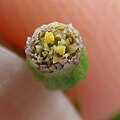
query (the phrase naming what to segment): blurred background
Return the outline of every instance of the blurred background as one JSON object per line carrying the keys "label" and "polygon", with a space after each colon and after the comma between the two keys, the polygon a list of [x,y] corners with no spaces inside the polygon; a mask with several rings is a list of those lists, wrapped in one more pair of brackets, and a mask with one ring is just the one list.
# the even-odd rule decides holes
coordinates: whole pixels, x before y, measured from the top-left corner
{"label": "blurred background", "polygon": [[[35,28],[45,23],[54,22],[52,21],[57,21],[65,23],[72,23],[74,27],[76,27],[80,32],[83,38],[84,43],[87,48],[89,58],[90,68],[86,80],[81,82],[74,88],[66,92],[69,100],[70,99],[73,103],[77,105],[78,109],[80,106],[80,111],[82,115],[85,120],[109,120],[113,116],[120,112],[120,0],[0,0],[0,43],[10,48],[16,52],[24,56],[25,41],[27,36],[31,36]],[[117,119],[120,120],[120,118]]]}

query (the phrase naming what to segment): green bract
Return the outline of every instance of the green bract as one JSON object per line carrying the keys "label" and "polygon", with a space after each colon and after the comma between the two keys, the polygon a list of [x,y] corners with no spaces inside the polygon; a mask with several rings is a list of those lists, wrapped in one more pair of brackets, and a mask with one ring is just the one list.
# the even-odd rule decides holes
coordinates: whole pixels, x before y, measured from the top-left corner
{"label": "green bract", "polygon": [[61,89],[65,89],[74,87],[80,80],[84,80],[86,76],[89,65],[88,64],[88,58],[86,53],[86,49],[84,47],[83,51],[82,49],[81,58],[78,65],[65,65],[67,66],[63,69],[59,71],[57,71],[53,73],[43,73],[42,71],[37,69],[32,65],[31,60],[30,61],[28,57],[27,60],[29,66],[33,72],[33,74],[39,79],[37,80],[41,80],[46,87],[51,90]]}

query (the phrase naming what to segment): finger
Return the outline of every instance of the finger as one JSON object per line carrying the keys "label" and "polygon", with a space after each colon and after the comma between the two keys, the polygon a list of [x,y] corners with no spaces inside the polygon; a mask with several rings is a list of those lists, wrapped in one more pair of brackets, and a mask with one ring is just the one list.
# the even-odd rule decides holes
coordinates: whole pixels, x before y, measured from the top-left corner
{"label": "finger", "polygon": [[[87,48],[89,56],[90,66],[90,71],[86,80],[81,83],[75,90],[72,94],[73,97],[76,91],[78,95],[77,97],[82,100],[80,100],[82,109],[81,109],[85,119],[92,120],[107,118],[108,116],[112,114],[120,108],[120,99],[119,95],[120,87],[119,76],[120,66],[120,59],[119,55],[120,47],[119,48],[120,43],[119,39],[120,23],[120,0],[99,0],[101,1],[93,0],[70,0],[68,5],[68,1],[62,0],[59,1],[35,0],[35,3],[31,0],[24,0],[18,1],[14,0],[10,2],[8,1],[0,0],[0,31],[6,40],[8,42],[12,45],[18,49],[24,50],[26,36],[31,35],[34,29],[37,26],[44,23],[50,22],[55,20],[63,22],[72,22],[80,30]],[[10,29],[8,33],[8,28]],[[65,9],[60,9],[63,8]]]}
{"label": "finger", "polygon": [[69,101],[66,98],[60,91],[56,92],[51,92],[44,88],[40,82],[35,80],[31,74],[31,73],[27,67],[25,62],[20,58],[11,52],[1,46],[0,47],[0,96],[0,119],[3,120],[57,120],[80,120],[80,118]]}

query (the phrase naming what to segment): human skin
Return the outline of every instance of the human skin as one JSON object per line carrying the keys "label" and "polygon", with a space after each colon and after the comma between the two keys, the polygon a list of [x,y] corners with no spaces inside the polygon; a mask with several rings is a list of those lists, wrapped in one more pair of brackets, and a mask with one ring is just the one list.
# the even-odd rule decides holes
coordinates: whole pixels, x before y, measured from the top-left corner
{"label": "human skin", "polygon": [[1,62],[0,66],[0,114],[0,120],[57,120],[81,120],[80,116],[77,113],[71,103],[67,99],[60,91],[52,92],[48,91],[45,87],[33,77],[27,66],[25,61],[24,61],[19,57],[13,53],[6,49],[1,46],[0,47],[0,64]]}
{"label": "human skin", "polygon": [[72,22],[75,27],[80,30],[82,36],[88,52],[89,58],[90,68],[86,80],[81,82],[77,87],[69,92],[69,97],[72,98],[77,96],[81,103],[81,109],[85,120],[100,120],[104,118],[108,118],[108,117],[116,112],[120,109],[120,94],[119,96],[120,86],[119,76],[120,70],[120,57],[119,53],[120,49],[120,37],[119,33],[120,29],[120,1],[118,0],[69,0],[69,2],[64,0],[59,1],[55,0],[49,0],[51,1],[43,0],[34,0],[34,2],[31,0],[23,0],[17,1],[13,0],[9,2],[9,0],[0,0],[0,32],[6,42],[10,44],[15,48],[17,48],[17,50],[24,51],[25,43],[27,36],[31,36],[35,28],[44,23],[55,21],[59,21],[65,23]]}

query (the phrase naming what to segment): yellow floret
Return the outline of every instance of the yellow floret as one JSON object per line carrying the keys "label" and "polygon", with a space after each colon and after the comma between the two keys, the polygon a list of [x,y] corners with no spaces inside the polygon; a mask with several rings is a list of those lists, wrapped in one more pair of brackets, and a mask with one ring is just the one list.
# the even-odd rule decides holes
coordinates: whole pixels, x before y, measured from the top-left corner
{"label": "yellow floret", "polygon": [[60,54],[60,55],[64,55],[65,53],[65,51],[66,47],[64,46],[58,46],[56,50],[56,52]]}
{"label": "yellow floret", "polygon": [[51,32],[46,32],[45,35],[45,40],[47,44],[51,43],[49,44],[54,44],[55,38],[54,39],[54,34]]}

